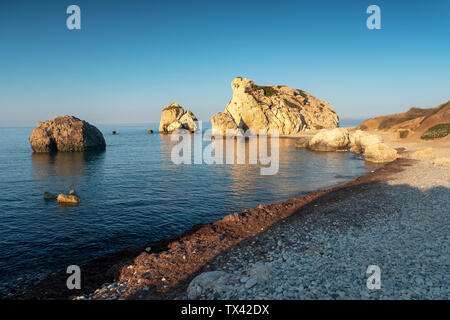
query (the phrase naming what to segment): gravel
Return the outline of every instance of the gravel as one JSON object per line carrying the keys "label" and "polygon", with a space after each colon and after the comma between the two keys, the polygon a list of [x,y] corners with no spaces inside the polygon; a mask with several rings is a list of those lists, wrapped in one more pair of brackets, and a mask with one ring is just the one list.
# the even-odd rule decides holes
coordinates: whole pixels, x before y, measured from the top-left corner
{"label": "gravel", "polygon": [[[450,299],[449,257],[450,167],[434,167],[432,162],[421,160],[402,171],[394,174],[388,181],[361,186],[361,191],[331,201],[326,205],[307,207],[302,212],[277,224],[255,237],[244,241],[239,245],[220,255],[210,264],[209,270],[222,271],[229,275],[222,287],[215,285],[213,289],[197,287],[197,298],[202,299]],[[369,276],[366,272],[370,265],[377,265],[381,271],[381,289],[368,289],[367,280]]]}

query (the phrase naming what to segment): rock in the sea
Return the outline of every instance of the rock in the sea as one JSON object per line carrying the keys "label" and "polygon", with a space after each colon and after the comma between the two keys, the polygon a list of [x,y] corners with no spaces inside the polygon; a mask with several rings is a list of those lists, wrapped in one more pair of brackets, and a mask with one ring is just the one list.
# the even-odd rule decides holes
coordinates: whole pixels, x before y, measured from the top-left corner
{"label": "rock in the sea", "polygon": [[49,192],[44,192],[44,199],[47,200],[53,200],[57,199],[57,196],[56,195]]}
{"label": "rock in the sea", "polygon": [[390,162],[396,160],[399,156],[396,150],[389,146],[383,143],[380,143],[376,144],[372,144],[365,148],[364,153],[365,160],[372,162]]}
{"label": "rock in the sea", "polygon": [[153,130],[148,130],[148,134],[153,134]]}
{"label": "rock in the sea", "polygon": [[316,151],[343,151],[348,150],[355,153],[363,154],[367,161],[376,162],[389,162],[393,161],[399,157],[397,151],[391,147],[383,143],[381,139],[376,135],[367,133],[360,130],[350,133],[344,128],[335,128],[337,129],[326,130],[322,130],[311,138],[307,137],[300,137],[296,142],[296,147],[307,148]]}
{"label": "rock in the sea", "polygon": [[34,129],[33,133],[29,139],[33,152],[53,152],[57,151],[66,152],[72,152],[98,150],[105,150],[106,144],[102,133],[95,127],[84,121],[72,116],[59,116],[47,121],[38,123],[38,127]]}
{"label": "rock in the sea", "polygon": [[331,130],[323,130],[319,132],[315,135],[313,137],[309,142],[308,148],[315,151],[344,151],[348,150],[349,144],[350,142],[349,133],[346,129],[342,128],[336,128]]}
{"label": "rock in the sea", "polygon": [[310,142],[312,138],[312,136],[301,136],[296,140],[295,145],[298,148],[308,148]]}
{"label": "rock in the sea", "polygon": [[399,157],[397,151],[393,148],[383,143],[379,136],[367,133],[360,130],[358,130],[351,134],[350,135],[350,151],[359,154],[363,154],[366,160],[372,162],[389,162],[393,161]]}
{"label": "rock in the sea", "polygon": [[76,191],[73,189],[72,188],[69,192],[69,195],[76,195]]}
{"label": "rock in the sea", "polygon": [[309,129],[336,128],[339,122],[338,116],[329,104],[301,90],[291,88],[277,85],[263,86],[256,85],[252,80],[239,77],[232,81],[233,96],[223,112],[214,115],[211,119],[213,134],[218,134],[225,135],[229,133],[233,134],[238,129],[246,130],[251,129],[257,132],[264,130],[268,132],[278,131],[279,135],[288,135],[297,134]]}
{"label": "rock in the sea", "polygon": [[179,104],[173,103],[163,109],[160,122],[159,131],[166,133],[170,133],[178,129],[184,129],[188,130],[192,132],[199,130],[196,123],[197,119],[193,113],[189,110],[185,111]]}
{"label": "rock in the sea", "polygon": [[57,198],[58,203],[76,204],[80,203],[81,201],[81,200],[78,196],[74,195],[71,195],[59,194]]}
{"label": "rock in the sea", "polygon": [[116,131],[112,131],[112,134],[115,135],[118,133]]}

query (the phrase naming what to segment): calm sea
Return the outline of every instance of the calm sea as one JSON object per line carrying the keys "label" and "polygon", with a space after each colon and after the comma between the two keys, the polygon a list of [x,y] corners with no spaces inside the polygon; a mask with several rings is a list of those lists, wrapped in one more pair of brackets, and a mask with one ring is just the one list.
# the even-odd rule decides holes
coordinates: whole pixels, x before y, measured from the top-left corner
{"label": "calm sea", "polygon": [[[361,157],[351,153],[316,153],[294,147],[294,139],[280,139],[280,166],[278,174],[271,176],[262,176],[258,165],[174,165],[170,159],[173,143],[168,136],[147,133],[148,128],[157,131],[158,124],[126,126],[97,126],[103,133],[107,143],[107,151],[98,153],[77,153],[33,154],[27,139],[34,128],[0,128],[0,292],[9,292],[16,287],[73,264],[79,264],[100,255],[133,245],[140,245],[185,231],[195,224],[211,222],[236,211],[285,200],[321,188],[329,187],[351,179],[372,170],[375,166],[364,162]],[[54,201],[44,201],[43,194],[48,191],[56,194],[69,191],[74,188],[83,200],[80,205],[68,207],[60,206]],[[112,130],[116,130],[119,134],[111,135]],[[205,146],[211,142],[204,141]]]}

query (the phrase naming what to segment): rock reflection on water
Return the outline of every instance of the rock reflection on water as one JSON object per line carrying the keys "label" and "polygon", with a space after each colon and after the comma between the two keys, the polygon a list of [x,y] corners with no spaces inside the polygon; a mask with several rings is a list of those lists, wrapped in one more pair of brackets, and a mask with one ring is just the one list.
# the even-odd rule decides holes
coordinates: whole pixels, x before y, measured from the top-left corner
{"label": "rock reflection on water", "polygon": [[35,170],[35,178],[40,179],[57,176],[81,176],[85,174],[85,167],[88,162],[95,161],[102,158],[104,152],[57,152],[55,153],[33,153],[32,156],[33,165]]}
{"label": "rock reflection on water", "polygon": [[33,166],[34,179],[41,191],[49,191],[56,194],[67,192],[71,189],[79,187],[85,184],[90,172],[98,172],[102,166],[104,159],[105,152],[92,151],[94,152],[68,152],[46,153],[33,153],[31,157]]}

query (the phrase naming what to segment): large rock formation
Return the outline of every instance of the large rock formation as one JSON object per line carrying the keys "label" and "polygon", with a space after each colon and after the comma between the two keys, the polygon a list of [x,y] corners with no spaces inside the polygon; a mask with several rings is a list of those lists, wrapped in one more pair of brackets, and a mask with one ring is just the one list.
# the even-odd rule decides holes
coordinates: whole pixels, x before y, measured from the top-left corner
{"label": "large rock formation", "polygon": [[196,123],[197,119],[193,113],[189,110],[185,111],[179,104],[173,103],[163,109],[160,122],[159,131],[166,133],[170,133],[178,129],[184,129],[188,130],[192,132],[199,130]]}
{"label": "large rock formation", "polygon": [[260,86],[255,84],[252,80],[238,77],[232,81],[233,96],[223,112],[218,113],[211,118],[213,134],[227,134],[227,130],[234,131],[239,128],[244,130],[251,129],[257,132],[260,130],[272,131],[277,130],[280,135],[288,135],[297,134],[308,129],[337,128],[339,121],[338,116],[329,104],[301,90],[291,88],[284,86]]}
{"label": "large rock formation", "polygon": [[66,152],[75,152],[97,150],[105,150],[106,144],[102,133],[95,127],[86,122],[75,117],[65,115],[67,116],[60,116],[44,122],[39,122],[37,128],[35,128],[29,140],[32,148],[34,152],[53,152],[57,151]]}

